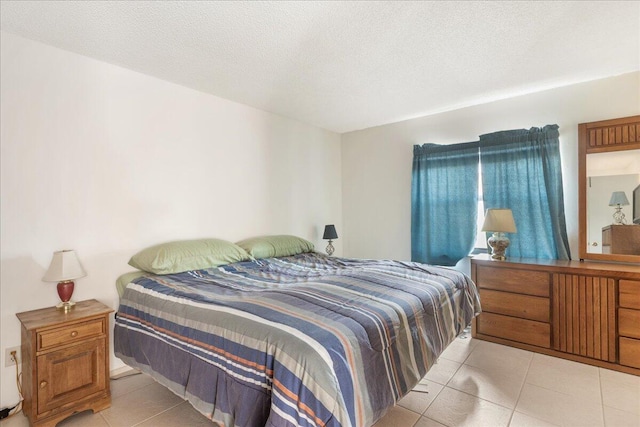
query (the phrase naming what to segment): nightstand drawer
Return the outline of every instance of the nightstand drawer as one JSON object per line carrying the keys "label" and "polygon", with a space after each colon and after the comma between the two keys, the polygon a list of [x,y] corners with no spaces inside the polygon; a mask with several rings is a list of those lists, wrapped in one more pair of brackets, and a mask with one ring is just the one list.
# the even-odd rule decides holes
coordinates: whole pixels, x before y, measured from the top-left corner
{"label": "nightstand drawer", "polygon": [[85,340],[85,339],[101,335],[105,332],[104,317],[86,322],[66,326],[52,330],[37,333],[38,351],[52,348],[58,346]]}
{"label": "nightstand drawer", "polygon": [[477,268],[475,281],[479,288],[484,288],[543,297],[549,297],[550,293],[550,277],[549,273],[538,271],[514,269],[510,268],[483,266],[478,264]]}
{"label": "nightstand drawer", "polygon": [[637,338],[640,339],[640,310],[635,310],[620,308],[618,314],[618,325],[619,335],[627,337]]}

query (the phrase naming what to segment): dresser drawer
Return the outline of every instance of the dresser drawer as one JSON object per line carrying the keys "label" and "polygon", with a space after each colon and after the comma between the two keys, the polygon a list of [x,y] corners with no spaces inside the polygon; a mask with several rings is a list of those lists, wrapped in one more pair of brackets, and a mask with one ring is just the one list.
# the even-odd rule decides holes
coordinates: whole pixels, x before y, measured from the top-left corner
{"label": "dresser drawer", "polygon": [[549,298],[540,297],[510,293],[486,289],[479,289],[482,311],[517,317],[542,322],[549,322],[550,304]]}
{"label": "dresser drawer", "polygon": [[476,272],[476,284],[480,288],[511,292],[543,297],[549,297],[550,293],[550,274],[546,272],[529,270],[515,269],[478,265]]}
{"label": "dresser drawer", "polygon": [[627,337],[636,338],[640,339],[640,310],[635,310],[620,308],[618,312],[618,327],[619,335]]}
{"label": "dresser drawer", "polygon": [[621,337],[619,339],[619,360],[620,364],[631,367],[640,368],[640,340]]}
{"label": "dresser drawer", "polygon": [[476,326],[478,333],[506,339],[519,342],[546,348],[550,348],[550,324],[491,313],[483,313],[478,316]]}
{"label": "dresser drawer", "polygon": [[55,329],[42,332],[38,332],[37,345],[38,343],[38,351],[53,348],[58,346],[85,340],[90,337],[99,336],[105,333],[105,325],[104,318],[100,318],[85,322],[65,326]]}
{"label": "dresser drawer", "polygon": [[619,280],[619,303],[620,307],[636,309],[640,310],[640,281],[626,280]]}

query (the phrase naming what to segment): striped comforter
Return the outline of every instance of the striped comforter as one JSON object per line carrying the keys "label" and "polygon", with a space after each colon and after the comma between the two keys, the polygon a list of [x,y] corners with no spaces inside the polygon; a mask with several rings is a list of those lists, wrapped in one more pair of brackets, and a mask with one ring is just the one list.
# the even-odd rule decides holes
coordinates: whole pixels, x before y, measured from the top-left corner
{"label": "striped comforter", "polygon": [[370,426],[418,383],[440,354],[481,309],[475,286],[468,277],[454,270],[409,262],[332,258],[315,253],[230,264],[222,267],[161,276],[150,274],[133,280],[124,291],[115,323],[115,353],[127,364],[148,373],[180,396],[187,399],[202,413],[229,426]]}

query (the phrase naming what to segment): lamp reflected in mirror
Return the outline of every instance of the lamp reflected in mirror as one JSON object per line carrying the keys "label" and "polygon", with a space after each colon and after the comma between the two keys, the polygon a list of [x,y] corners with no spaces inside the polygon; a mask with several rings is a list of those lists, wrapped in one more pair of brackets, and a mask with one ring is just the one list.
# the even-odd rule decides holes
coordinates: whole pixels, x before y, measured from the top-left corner
{"label": "lamp reflected in mirror", "polygon": [[624,191],[614,191],[611,196],[609,206],[615,207],[615,212],[613,213],[614,225],[621,225],[626,224],[626,220],[625,215],[622,211],[622,206],[625,206],[629,205],[629,202]]}

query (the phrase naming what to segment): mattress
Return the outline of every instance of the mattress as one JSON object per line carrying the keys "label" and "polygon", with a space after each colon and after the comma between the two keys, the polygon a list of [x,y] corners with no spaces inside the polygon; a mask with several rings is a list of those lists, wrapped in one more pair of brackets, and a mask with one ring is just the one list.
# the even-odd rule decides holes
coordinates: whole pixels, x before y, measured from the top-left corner
{"label": "mattress", "polygon": [[115,354],[127,364],[151,375],[207,416],[228,426],[370,426],[419,382],[441,353],[481,310],[476,285],[465,275],[452,269],[415,263],[386,260],[364,260],[329,257],[314,252],[293,256],[235,263],[216,268],[160,276],[148,274],[133,278],[124,290],[116,317],[114,336]]}

